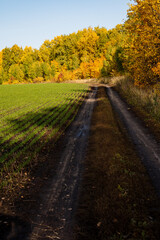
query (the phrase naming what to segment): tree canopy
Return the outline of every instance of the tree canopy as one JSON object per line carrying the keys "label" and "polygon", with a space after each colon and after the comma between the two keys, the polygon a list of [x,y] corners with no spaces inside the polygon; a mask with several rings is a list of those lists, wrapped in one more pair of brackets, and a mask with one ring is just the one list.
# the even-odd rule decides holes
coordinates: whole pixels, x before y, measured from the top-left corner
{"label": "tree canopy", "polygon": [[153,84],[159,81],[160,76],[159,72],[160,60],[160,4],[159,0],[135,0],[135,4],[130,6],[130,8],[128,11],[128,19],[125,24],[126,29],[128,34],[128,52],[127,50],[128,57],[128,61],[127,65],[128,69],[131,73],[135,80],[136,84],[141,85],[148,85]]}
{"label": "tree canopy", "polygon": [[60,81],[72,79],[87,78],[98,78],[102,76],[109,76],[127,73],[131,75],[138,86],[146,86],[154,84],[160,81],[160,7],[159,0],[135,0],[128,10],[128,18],[124,24],[120,24],[110,30],[103,27],[87,28],[71,34],[58,36],[51,40],[45,40],[44,42],[38,50],[27,46],[23,49],[15,44],[12,48],[4,48],[0,53],[0,82],[7,83],[30,82],[53,81]]}

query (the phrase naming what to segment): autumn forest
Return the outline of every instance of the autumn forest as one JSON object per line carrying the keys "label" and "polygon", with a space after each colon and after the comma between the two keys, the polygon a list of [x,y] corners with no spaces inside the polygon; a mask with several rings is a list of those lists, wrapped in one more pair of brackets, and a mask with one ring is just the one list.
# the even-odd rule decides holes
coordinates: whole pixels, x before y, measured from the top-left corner
{"label": "autumn forest", "polygon": [[157,84],[160,80],[160,7],[159,0],[135,0],[134,4],[129,6],[126,23],[117,25],[114,29],[108,30],[106,28],[95,27],[94,29],[90,27],[68,35],[63,35],[55,37],[53,40],[46,40],[38,50],[27,46],[23,49],[16,44],[10,48],[6,47],[0,53],[0,83],[5,84],[25,83],[48,82],[61,82],[67,80],[93,78],[98,78],[108,76],[114,76],[128,74],[133,77],[135,84],[139,86],[149,86]]}

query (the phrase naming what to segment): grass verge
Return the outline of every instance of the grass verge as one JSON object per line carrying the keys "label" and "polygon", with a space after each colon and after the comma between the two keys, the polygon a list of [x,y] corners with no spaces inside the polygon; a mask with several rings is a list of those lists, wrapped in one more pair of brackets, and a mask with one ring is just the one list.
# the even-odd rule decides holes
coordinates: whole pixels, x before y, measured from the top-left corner
{"label": "grass verge", "polygon": [[110,104],[105,92],[105,88],[101,87],[98,89],[97,102],[92,118],[91,129],[87,154],[85,161],[83,180],[77,216],[77,224],[76,231],[78,240],[99,240],[120,240],[128,239],[133,240],[137,239],[150,240],[157,240],[160,236],[160,219],[159,215],[160,211],[160,205],[145,168],[137,156],[131,144],[126,138],[123,132],[120,131],[120,126],[114,115]]}

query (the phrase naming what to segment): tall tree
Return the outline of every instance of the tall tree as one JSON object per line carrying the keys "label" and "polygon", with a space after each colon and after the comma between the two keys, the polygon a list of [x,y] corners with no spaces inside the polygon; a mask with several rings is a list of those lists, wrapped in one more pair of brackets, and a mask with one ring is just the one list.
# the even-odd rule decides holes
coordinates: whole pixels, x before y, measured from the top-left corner
{"label": "tall tree", "polygon": [[0,83],[1,85],[3,81],[2,76],[2,51],[0,51]]}
{"label": "tall tree", "polygon": [[38,53],[39,59],[40,62],[44,62],[49,63],[50,59],[50,49],[44,44],[42,44],[40,48]]}
{"label": "tall tree", "polygon": [[131,73],[135,80],[135,83],[139,85],[148,85],[153,84],[160,80],[160,79],[154,70],[158,65],[160,61],[160,5],[159,0],[135,0],[135,4],[131,5],[128,14],[128,19],[125,24],[129,36],[128,39],[128,48],[127,55],[128,53],[127,63],[128,69]]}
{"label": "tall tree", "polygon": [[33,80],[34,79],[39,77],[43,77],[43,72],[41,64],[41,62],[35,61],[37,62],[33,62],[29,69],[29,78]]}
{"label": "tall tree", "polygon": [[95,27],[94,30],[97,35],[99,38],[97,42],[97,48],[96,57],[99,57],[104,56],[106,43],[109,41],[108,34],[108,32],[106,28],[102,27],[103,28]]}
{"label": "tall tree", "polygon": [[119,24],[113,29],[108,31],[107,34],[108,41],[106,42],[104,50],[104,54],[105,58],[102,70],[102,75],[105,76],[115,75],[118,74],[123,73],[124,70],[123,65],[125,56],[124,58],[125,51],[124,53],[124,51],[126,42],[126,33],[123,25]]}
{"label": "tall tree", "polygon": [[3,49],[2,52],[2,67],[4,71],[8,73],[8,71],[11,65],[12,65],[11,56],[11,49],[7,47]]}
{"label": "tall tree", "polygon": [[0,73],[2,70],[2,51],[0,51]]}
{"label": "tall tree", "polygon": [[84,31],[79,31],[78,34],[80,37],[77,43],[78,52],[79,56],[80,62],[89,62],[90,60],[94,60],[96,56],[97,46],[97,44],[99,37],[94,30],[91,27],[87,29],[82,30]]}
{"label": "tall tree", "polygon": [[14,64],[10,67],[9,71],[9,75],[10,83],[12,83],[12,81],[17,80],[19,82],[23,82],[24,78],[24,74],[22,69],[21,68],[18,64]]}
{"label": "tall tree", "polygon": [[34,56],[33,58],[34,53],[32,47],[30,47],[26,46],[24,49],[23,54],[21,58],[20,63],[23,65],[23,69],[26,81],[29,77],[29,69],[34,61]]}
{"label": "tall tree", "polygon": [[15,45],[12,46],[11,51],[11,56],[10,54],[12,64],[16,64],[20,63],[21,58],[23,54],[23,49],[19,47],[19,46],[15,44]]}

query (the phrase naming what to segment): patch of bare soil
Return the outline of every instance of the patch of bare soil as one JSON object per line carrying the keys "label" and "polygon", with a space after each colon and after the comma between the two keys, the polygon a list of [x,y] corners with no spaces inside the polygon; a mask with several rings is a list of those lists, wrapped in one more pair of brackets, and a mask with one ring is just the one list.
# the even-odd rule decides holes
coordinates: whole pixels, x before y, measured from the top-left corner
{"label": "patch of bare soil", "polygon": [[78,240],[122,240],[126,239],[135,240],[139,239],[152,240],[156,240],[160,239],[160,206],[159,199],[153,187],[150,179],[145,168],[137,155],[133,146],[126,137],[126,136],[120,121],[116,119],[113,112],[104,87],[100,87],[98,91],[97,100],[97,105],[93,113],[91,125],[91,129],[87,154],[85,161],[85,168],[83,176],[83,181],[77,215],[77,223],[76,227],[77,237]]}

